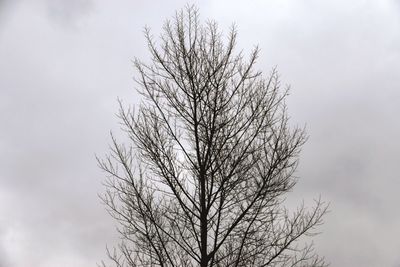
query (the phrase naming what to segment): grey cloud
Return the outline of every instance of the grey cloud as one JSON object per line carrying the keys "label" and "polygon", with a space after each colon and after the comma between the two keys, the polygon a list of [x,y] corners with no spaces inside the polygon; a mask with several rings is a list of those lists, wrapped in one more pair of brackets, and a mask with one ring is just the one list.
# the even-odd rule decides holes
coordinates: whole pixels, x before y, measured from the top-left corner
{"label": "grey cloud", "polygon": [[58,22],[65,23],[73,23],[82,18],[90,14],[94,7],[94,4],[92,0],[46,0],[45,2],[49,16],[53,19]]}
{"label": "grey cloud", "polygon": [[13,5],[15,5],[20,0],[11,1],[13,0],[0,0],[0,28],[4,22],[7,18],[9,13],[12,11]]}
{"label": "grey cloud", "polygon": [[[0,3],[3,17],[0,35],[0,141],[0,267],[40,266],[93,266],[105,256],[105,243],[112,244],[117,237],[113,222],[106,213],[97,197],[102,191],[103,174],[97,169],[93,153],[103,154],[107,150],[108,132],[111,128],[118,132],[116,98],[121,97],[126,103],[135,103],[138,99],[133,90],[131,59],[136,56],[147,59],[146,48],[142,36],[143,25],[147,24],[153,28],[156,36],[162,21],[184,5],[185,1],[160,2],[155,9],[154,4],[137,1],[122,1],[116,4],[106,1],[20,0],[11,5],[4,0]],[[226,1],[201,1],[199,8],[203,19],[215,18],[224,30],[232,21],[236,21],[239,29],[239,47],[248,52],[253,44],[259,43],[262,51],[258,66],[267,73],[276,64],[282,75],[282,81],[293,86],[288,104],[293,123],[306,124],[310,138],[302,153],[297,174],[300,178],[298,185],[289,197],[296,203],[303,198],[307,201],[319,195],[331,203],[331,211],[317,239],[317,250],[336,266],[397,266],[398,258],[400,215],[397,211],[398,158],[400,127],[397,121],[400,79],[397,72],[400,68],[400,20],[398,1],[279,1]],[[10,231],[19,235],[9,235],[6,244],[4,238]],[[67,30],[71,24],[77,31]]]}
{"label": "grey cloud", "polygon": [[39,16],[47,16],[52,23],[55,23],[65,28],[77,28],[81,21],[87,18],[95,8],[95,3],[91,0],[32,0],[34,1],[26,0],[0,0],[0,19],[5,19],[18,9],[23,8],[28,8],[35,11]]}
{"label": "grey cloud", "polygon": [[[6,226],[4,221],[5,221],[4,219],[0,219],[0,267],[5,267],[9,266],[7,250],[6,249],[7,244],[6,235],[7,234],[5,230]],[[0,199],[4,200],[4,197],[0,197]],[[0,194],[2,193],[0,190]],[[2,218],[1,215],[0,218]]]}
{"label": "grey cloud", "polygon": [[3,10],[9,6],[7,5],[9,5],[14,2],[10,0],[0,0],[0,11],[5,11]]}
{"label": "grey cloud", "polygon": [[5,252],[4,254],[3,249],[0,249],[0,267],[5,267],[7,266]]}

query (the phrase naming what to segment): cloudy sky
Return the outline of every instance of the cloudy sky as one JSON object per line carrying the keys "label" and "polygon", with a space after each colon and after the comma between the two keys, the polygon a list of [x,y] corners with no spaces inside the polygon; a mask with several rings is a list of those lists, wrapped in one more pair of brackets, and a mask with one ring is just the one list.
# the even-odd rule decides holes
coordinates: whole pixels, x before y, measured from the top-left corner
{"label": "cloudy sky", "polygon": [[[102,155],[107,151],[110,129],[118,132],[117,109],[117,96],[130,104],[138,100],[134,90],[132,59],[136,56],[144,59],[148,57],[142,34],[143,26],[148,25],[157,33],[163,22],[188,1],[88,0],[0,0],[0,267],[73,267],[94,266],[105,257],[106,244],[112,245],[118,238],[114,225],[96,195],[104,191],[101,185],[104,176],[96,166],[95,154]],[[351,267],[400,266],[400,186],[399,163],[400,155],[400,0],[326,0],[293,0],[213,1],[197,2],[203,19],[214,18],[224,30],[234,21],[239,29],[239,46],[248,52],[257,43],[262,49],[258,67],[268,72],[277,65],[283,84],[290,84],[292,88],[288,103],[292,124],[307,125],[309,140],[304,147],[297,175],[301,178],[289,201],[312,203],[312,199],[320,195],[331,205],[320,235],[315,240],[317,250],[332,266]]]}

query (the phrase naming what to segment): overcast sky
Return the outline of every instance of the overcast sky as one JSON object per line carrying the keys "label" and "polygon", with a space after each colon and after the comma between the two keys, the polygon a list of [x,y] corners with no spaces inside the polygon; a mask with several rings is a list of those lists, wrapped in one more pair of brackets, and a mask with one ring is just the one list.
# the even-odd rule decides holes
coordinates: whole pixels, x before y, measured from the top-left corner
{"label": "overcast sky", "polygon": [[[103,174],[97,167],[94,154],[103,155],[107,151],[110,129],[118,132],[117,109],[117,96],[130,104],[138,101],[134,89],[132,59],[138,57],[146,60],[148,56],[142,34],[144,25],[149,25],[157,33],[164,21],[185,5],[186,1],[88,0],[0,0],[0,267],[81,267],[94,266],[104,258],[106,244],[112,245],[118,238],[114,224],[97,197],[102,191]],[[298,171],[299,183],[289,199],[290,203],[304,199],[307,204],[320,195],[331,204],[320,234],[315,240],[318,253],[325,256],[331,266],[358,267],[400,267],[400,177],[399,173],[400,143],[400,1],[396,0],[326,0],[292,0],[212,1],[198,1],[202,19],[215,19],[225,31],[233,21],[238,25],[240,47],[247,53],[258,43],[262,52],[257,66],[267,73],[277,65],[283,84],[290,84],[292,89],[288,102],[291,124],[306,125],[310,137],[302,152]]]}

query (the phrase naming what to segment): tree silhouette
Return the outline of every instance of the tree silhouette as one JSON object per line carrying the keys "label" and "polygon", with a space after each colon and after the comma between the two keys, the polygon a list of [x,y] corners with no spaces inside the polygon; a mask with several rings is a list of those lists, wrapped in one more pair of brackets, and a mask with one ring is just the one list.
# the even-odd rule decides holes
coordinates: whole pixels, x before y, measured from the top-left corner
{"label": "tree silhouette", "polygon": [[119,116],[130,141],[129,145],[119,144],[113,136],[110,156],[98,160],[100,167],[109,174],[106,183],[107,191],[102,197],[110,213],[119,223],[122,240],[119,246],[107,254],[117,266],[325,266],[324,260],[315,254],[312,244],[301,241],[300,237],[313,235],[315,226],[319,225],[327,206],[317,199],[315,207],[309,210],[302,205],[292,214],[282,206],[283,196],[297,183],[293,175],[298,162],[298,154],[306,138],[303,128],[289,128],[285,104],[286,90],[281,90],[277,74],[275,70],[266,78],[254,68],[259,52],[258,48],[253,49],[247,61],[240,52],[235,52],[237,33],[233,26],[225,42],[214,21],[200,24],[197,8],[187,7],[164,25],[159,44],[155,42],[148,28],[145,34],[152,61],[148,64],[136,59],[134,63],[139,75],[137,80],[143,101],[137,110],[121,106]]}

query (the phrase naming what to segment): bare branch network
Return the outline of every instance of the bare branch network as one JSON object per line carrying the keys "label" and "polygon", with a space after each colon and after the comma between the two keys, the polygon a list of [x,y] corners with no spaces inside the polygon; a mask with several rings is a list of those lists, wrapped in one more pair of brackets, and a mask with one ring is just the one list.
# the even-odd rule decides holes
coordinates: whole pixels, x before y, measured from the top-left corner
{"label": "bare branch network", "polygon": [[144,100],[136,112],[121,107],[119,116],[131,142],[130,146],[119,144],[113,136],[110,156],[99,160],[99,165],[108,174],[106,194],[102,198],[111,214],[120,223],[121,245],[108,253],[116,266],[312,266],[325,266],[324,260],[315,254],[312,243],[307,244],[299,238],[315,234],[314,228],[321,223],[327,206],[317,200],[314,208],[308,210],[302,205],[295,213],[289,213],[282,205],[282,196],[294,186],[296,181],[293,175],[297,165],[299,152],[306,139],[304,131],[298,128],[289,129],[284,100],[288,92],[281,92],[277,74],[275,70],[266,78],[254,68],[259,51],[256,47],[246,61],[241,53],[235,53],[237,33],[234,28],[229,32],[226,43],[215,22],[200,23],[198,12],[195,7],[187,7],[164,25],[160,43],[156,43],[147,29],[145,33],[152,58],[150,65],[135,59],[135,65],[140,75],[136,80],[140,85],[139,91]]}

